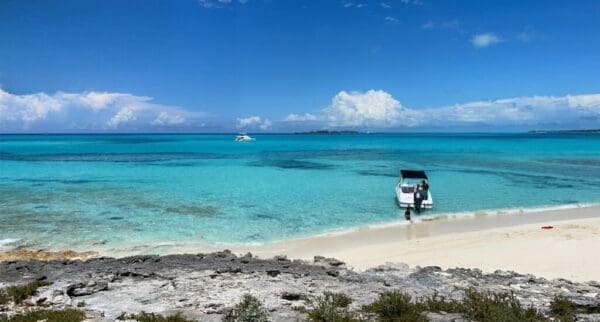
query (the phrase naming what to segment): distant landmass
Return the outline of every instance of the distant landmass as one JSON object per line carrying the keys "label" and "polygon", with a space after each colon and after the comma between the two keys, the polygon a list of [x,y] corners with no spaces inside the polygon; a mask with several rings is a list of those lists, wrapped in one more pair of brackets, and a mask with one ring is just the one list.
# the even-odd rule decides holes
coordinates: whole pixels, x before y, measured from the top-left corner
{"label": "distant landmass", "polygon": [[543,134],[552,133],[561,133],[582,134],[600,134],[600,129],[582,129],[580,130],[537,130],[529,131],[529,133],[545,133]]}
{"label": "distant landmass", "polygon": [[330,130],[315,130],[317,131],[300,132],[296,132],[293,134],[308,134],[327,135],[331,135],[350,134],[359,134],[361,133],[357,131],[347,130],[342,130],[338,131]]}

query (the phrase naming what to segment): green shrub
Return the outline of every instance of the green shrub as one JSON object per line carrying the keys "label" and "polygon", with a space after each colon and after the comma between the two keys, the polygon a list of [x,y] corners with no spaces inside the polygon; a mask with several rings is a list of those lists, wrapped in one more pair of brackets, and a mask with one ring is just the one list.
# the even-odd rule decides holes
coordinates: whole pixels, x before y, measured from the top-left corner
{"label": "green shrub", "polygon": [[324,292],[323,295],[315,298],[308,303],[308,308],[304,309],[310,321],[319,322],[350,322],[359,321],[349,310],[348,306],[352,303],[352,299],[342,293]]}
{"label": "green shrub", "polygon": [[463,300],[464,310],[463,314],[469,319],[482,322],[504,322],[521,321],[525,322],[542,321],[549,321],[542,314],[533,308],[523,308],[517,298],[512,294],[504,294],[482,293],[472,290],[467,290]]}
{"label": "green shrub", "polygon": [[465,312],[465,308],[463,304],[459,301],[451,299],[447,300],[444,296],[440,296],[437,292],[429,297],[421,298],[419,302],[423,305],[426,311],[433,312],[459,313]]}
{"label": "green shrub", "polygon": [[247,294],[243,296],[242,300],[231,309],[227,311],[222,320],[225,322],[264,322],[268,321],[268,312],[261,302],[256,298],[251,295]]}
{"label": "green shrub", "polygon": [[574,303],[563,296],[555,296],[553,300],[550,305],[550,314],[554,317],[563,322],[569,322],[574,321],[575,314],[577,309]]}
{"label": "green shrub", "polygon": [[137,314],[126,314],[124,313],[117,317],[117,320],[135,320],[139,322],[195,322],[185,318],[179,313],[169,316],[163,316],[158,314],[142,312]]}
{"label": "green shrub", "polygon": [[66,309],[64,310],[40,310],[19,314],[9,318],[5,316],[0,316],[0,322],[36,322],[41,320],[48,322],[79,322],[85,320],[85,313],[81,311],[74,309]]}
{"label": "green shrub", "polygon": [[49,285],[50,283],[44,280],[40,281],[34,281],[24,285],[20,285],[10,286],[0,290],[0,304],[5,304],[12,301],[16,304],[20,304],[26,299],[36,293],[38,288]]}
{"label": "green shrub", "polygon": [[363,311],[377,315],[379,321],[386,322],[413,322],[428,321],[422,314],[425,309],[425,305],[421,303],[413,303],[410,295],[397,291],[386,291],[388,292],[381,293],[376,301],[370,304],[363,306]]}
{"label": "green shrub", "polygon": [[600,303],[595,306],[586,306],[574,303],[567,298],[561,295],[559,295],[554,297],[553,301],[550,304],[550,314],[556,319],[562,322],[568,322],[575,321],[575,315],[578,313],[591,314],[600,313]]}

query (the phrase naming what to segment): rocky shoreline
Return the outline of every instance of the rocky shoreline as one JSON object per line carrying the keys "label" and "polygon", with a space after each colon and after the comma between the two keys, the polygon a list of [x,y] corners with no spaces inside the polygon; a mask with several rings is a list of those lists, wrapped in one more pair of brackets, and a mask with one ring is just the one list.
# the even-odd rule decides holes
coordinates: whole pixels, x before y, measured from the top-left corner
{"label": "rocky shoreline", "polygon": [[[0,310],[9,315],[22,310],[38,307],[58,309],[77,307],[84,309],[89,319],[95,321],[113,321],[123,313],[151,312],[169,315],[180,312],[187,318],[203,321],[220,321],[226,309],[235,304],[245,294],[251,294],[263,302],[273,321],[303,321],[306,316],[293,308],[326,291],[343,293],[353,299],[352,307],[358,308],[375,300],[380,292],[398,289],[417,298],[430,296],[435,292],[449,299],[461,299],[465,289],[474,289],[481,292],[513,293],[522,304],[546,312],[555,296],[562,295],[578,305],[593,307],[600,305],[600,282],[575,283],[564,279],[549,280],[534,276],[502,271],[487,274],[477,270],[460,268],[443,270],[438,267],[410,267],[404,264],[388,264],[360,272],[348,268],[339,260],[316,256],[312,262],[290,260],[283,256],[266,259],[257,258],[249,254],[238,256],[228,251],[214,253],[155,256],[135,256],[117,259],[104,257],[81,260],[12,260],[0,262],[0,287],[26,283],[36,280],[48,280],[50,285],[39,288],[37,294],[24,301],[23,305],[3,305]],[[429,318],[434,321],[462,320],[460,316],[449,314],[432,314]],[[600,314],[582,314],[577,317],[585,321],[600,321]]]}

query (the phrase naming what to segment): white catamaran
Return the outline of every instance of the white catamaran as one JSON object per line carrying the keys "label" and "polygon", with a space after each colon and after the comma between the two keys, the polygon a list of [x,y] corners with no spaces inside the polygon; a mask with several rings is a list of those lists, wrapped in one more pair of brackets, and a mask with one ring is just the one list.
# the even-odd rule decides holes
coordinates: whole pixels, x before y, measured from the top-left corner
{"label": "white catamaran", "polygon": [[244,133],[241,133],[237,135],[235,139],[236,142],[242,142],[255,141],[255,138],[253,138],[248,135]]}

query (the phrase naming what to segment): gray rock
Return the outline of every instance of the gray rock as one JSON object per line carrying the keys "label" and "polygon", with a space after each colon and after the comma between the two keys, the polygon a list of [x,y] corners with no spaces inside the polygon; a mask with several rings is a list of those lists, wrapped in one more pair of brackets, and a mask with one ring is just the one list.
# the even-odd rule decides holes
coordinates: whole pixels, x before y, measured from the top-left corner
{"label": "gray rock", "polygon": [[75,297],[89,295],[102,291],[108,290],[108,282],[102,281],[90,281],[86,284],[80,283],[73,284],[67,287],[66,293],[71,297]]}
{"label": "gray rock", "polygon": [[[302,305],[304,301],[327,291],[344,293],[353,299],[351,310],[355,310],[377,298],[378,293],[389,290],[400,290],[416,298],[436,293],[450,299],[461,299],[464,295],[464,289],[471,288],[484,292],[513,292],[524,306],[531,306],[546,313],[554,295],[560,294],[580,305],[591,306],[600,304],[600,286],[597,282],[577,283],[565,280],[550,280],[513,272],[499,271],[485,274],[479,270],[458,268],[444,270],[438,267],[410,267],[405,264],[387,264],[362,272],[347,269],[341,261],[317,256],[312,263],[280,257],[272,259],[259,259],[249,254],[239,257],[228,251],[208,254],[153,256],[137,256],[122,258],[97,258],[84,261],[20,261],[0,262],[0,286],[27,283],[35,277],[45,276],[53,284],[39,289],[38,294],[30,299],[30,304],[58,308],[74,306],[84,300],[86,312],[103,315],[103,319],[112,321],[123,312],[134,313],[142,311],[164,314],[180,311],[203,321],[219,321],[224,309],[233,305],[245,294],[251,294],[261,300],[269,310],[273,321],[287,321],[304,320],[305,316],[291,308]],[[458,315],[429,313],[428,317],[435,321],[461,321]],[[598,315],[584,314],[579,316],[580,320],[598,321]]]}
{"label": "gray rock", "polygon": [[306,296],[302,294],[298,293],[290,292],[285,292],[285,291],[281,294],[281,298],[288,301],[299,301],[307,298],[306,297]]}
{"label": "gray rock", "polygon": [[452,313],[441,313],[427,312],[425,315],[429,321],[434,322],[464,322],[469,321],[462,316],[463,315]]}

